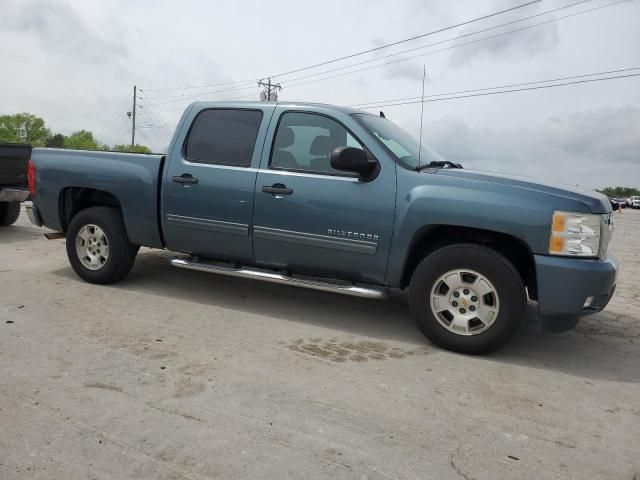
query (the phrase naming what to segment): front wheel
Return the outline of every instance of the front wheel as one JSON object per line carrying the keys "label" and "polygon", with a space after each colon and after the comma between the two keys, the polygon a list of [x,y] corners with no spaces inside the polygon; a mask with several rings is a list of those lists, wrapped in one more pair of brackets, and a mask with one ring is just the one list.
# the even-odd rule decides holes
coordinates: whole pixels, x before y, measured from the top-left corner
{"label": "front wheel", "polygon": [[12,225],[18,219],[20,212],[20,202],[0,202],[0,227]]}
{"label": "front wheel", "polygon": [[409,295],[410,307],[419,327],[426,337],[443,348],[467,354],[485,354],[503,347],[514,337],[523,323],[526,304],[526,291],[521,276],[512,264],[501,254],[486,247],[474,244],[458,244],[441,248],[427,256],[417,267],[411,279]]}
{"label": "front wheel", "polygon": [[119,209],[108,207],[93,207],[81,211],[72,218],[66,233],[66,250],[71,265],[75,272],[84,280],[90,283],[103,284],[113,283],[122,279],[128,274],[132,267],[139,247],[130,244],[125,228],[121,213]]}

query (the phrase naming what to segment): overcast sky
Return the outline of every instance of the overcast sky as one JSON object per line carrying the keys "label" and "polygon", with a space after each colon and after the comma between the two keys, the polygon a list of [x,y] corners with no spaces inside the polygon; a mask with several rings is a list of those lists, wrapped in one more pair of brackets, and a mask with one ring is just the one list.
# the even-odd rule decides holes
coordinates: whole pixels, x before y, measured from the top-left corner
{"label": "overcast sky", "polygon": [[[274,75],[441,28],[522,3],[527,0],[372,0],[274,1],[64,0],[0,0],[0,115],[25,111],[42,116],[52,131],[66,134],[84,127],[95,132],[100,140],[109,144],[130,142],[130,122],[125,113],[130,110],[133,84],[141,88],[138,125],[176,124],[183,108],[195,98],[186,95],[202,94],[196,99],[258,98],[254,83],[185,89],[181,87],[241,81]],[[277,78],[282,84],[281,100],[315,101],[348,105],[421,95],[422,65],[427,64],[426,95],[564,77],[640,66],[640,1],[632,0],[564,19],[560,17],[614,2],[594,0],[502,28],[456,40],[459,36],[577,2],[579,0],[547,0],[503,15],[342,62]],[[611,185],[640,186],[640,76],[621,79],[525,92],[425,103],[423,140],[445,157],[473,168],[514,173],[590,188]],[[382,67],[313,82],[319,78],[398,59],[394,57],[295,81],[301,77],[438,42],[440,44],[405,54],[402,58],[426,53],[554,18],[558,21],[469,45],[428,54]],[[420,122],[420,104],[381,108],[387,116],[417,136]],[[159,152],[166,148],[172,127],[139,128],[136,138]]]}

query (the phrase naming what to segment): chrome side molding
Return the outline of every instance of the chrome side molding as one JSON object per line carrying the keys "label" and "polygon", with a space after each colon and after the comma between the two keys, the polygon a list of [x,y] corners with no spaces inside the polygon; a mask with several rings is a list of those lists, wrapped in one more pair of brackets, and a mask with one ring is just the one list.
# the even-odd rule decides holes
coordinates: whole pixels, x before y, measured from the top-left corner
{"label": "chrome side molding", "polygon": [[255,279],[269,282],[317,290],[371,299],[383,299],[387,297],[388,293],[386,288],[373,286],[363,286],[324,279],[317,279],[294,277],[272,271],[220,263],[207,263],[190,259],[173,258],[170,263],[175,267],[236,277]]}

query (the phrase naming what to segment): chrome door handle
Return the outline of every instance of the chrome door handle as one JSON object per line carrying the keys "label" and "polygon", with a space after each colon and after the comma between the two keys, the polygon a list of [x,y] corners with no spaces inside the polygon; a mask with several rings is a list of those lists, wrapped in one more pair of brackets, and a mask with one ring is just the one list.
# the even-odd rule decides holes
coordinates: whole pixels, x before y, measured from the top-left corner
{"label": "chrome door handle", "polygon": [[291,195],[293,192],[293,190],[280,183],[276,183],[271,186],[262,186],[262,192],[267,193],[274,195]]}

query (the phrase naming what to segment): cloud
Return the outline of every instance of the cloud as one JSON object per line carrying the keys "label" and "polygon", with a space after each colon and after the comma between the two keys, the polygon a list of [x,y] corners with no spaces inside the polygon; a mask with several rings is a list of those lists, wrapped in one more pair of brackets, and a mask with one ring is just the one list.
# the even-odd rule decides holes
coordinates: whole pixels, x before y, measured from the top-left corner
{"label": "cloud", "polygon": [[472,128],[459,118],[450,117],[427,123],[425,127],[425,138],[432,147],[447,159],[461,163],[468,168],[496,171],[524,175],[551,181],[560,179],[564,183],[592,188],[611,184],[640,187],[640,130],[640,107],[606,108],[554,117],[532,127],[510,130],[495,130],[489,127],[481,128]]}
{"label": "cloud", "polygon": [[[419,65],[415,63],[411,63],[399,62],[400,63],[393,64],[387,67],[383,70],[385,77],[392,79],[413,80],[417,81],[421,84],[423,76],[423,65]],[[429,80],[427,76],[427,81]]]}
{"label": "cloud", "polygon": [[51,2],[44,0],[25,0],[18,2],[13,2],[9,0],[0,0],[0,29],[5,33],[11,32],[28,36],[38,40],[41,48],[52,54],[72,55],[87,60],[101,61],[106,57],[126,57],[128,52],[125,43],[116,35],[117,29],[115,24],[108,25],[111,31],[109,39],[88,26],[87,19],[81,18],[76,11],[63,1]]}
{"label": "cloud", "polygon": [[[449,62],[456,67],[466,64],[479,57],[485,57],[490,60],[495,59],[511,60],[515,58],[528,57],[555,49],[559,42],[558,23],[554,22],[528,29],[502,35],[499,34],[524,27],[531,24],[552,19],[552,16],[543,16],[529,22],[522,22],[500,29],[493,30],[479,35],[465,38],[461,43],[465,43],[480,38],[495,36],[495,38],[481,41],[475,44],[454,49]],[[478,30],[535,14],[536,10],[528,10],[524,12],[516,11],[509,15],[501,16],[499,20],[482,26],[474,25],[460,31],[461,36]],[[510,8],[513,4],[504,2],[499,8]]]}

